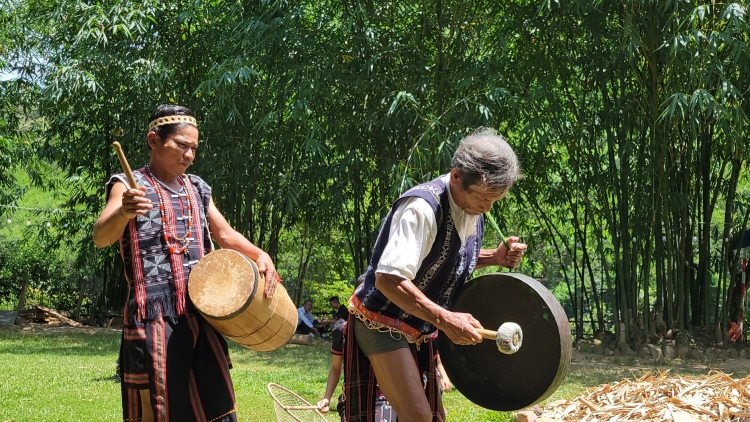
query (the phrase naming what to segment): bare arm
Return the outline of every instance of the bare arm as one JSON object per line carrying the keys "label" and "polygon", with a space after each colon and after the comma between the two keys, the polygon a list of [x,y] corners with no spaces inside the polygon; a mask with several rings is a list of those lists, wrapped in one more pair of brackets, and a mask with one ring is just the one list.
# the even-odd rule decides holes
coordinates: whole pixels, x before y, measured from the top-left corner
{"label": "bare arm", "polygon": [[323,413],[327,413],[330,409],[330,404],[332,396],[339,382],[342,370],[343,362],[343,355],[333,355],[332,363],[329,372],[325,395],[317,404],[321,409],[319,410]]}
{"label": "bare arm", "polygon": [[119,182],[112,187],[106,206],[94,226],[93,235],[94,242],[97,247],[102,248],[111,245],[119,240],[126,226],[130,220],[138,215],[144,215],[153,208],[151,201],[145,197],[145,186],[138,189],[128,189],[123,183]]}
{"label": "bare arm", "polygon": [[211,199],[208,216],[208,220],[213,239],[223,248],[235,250],[242,253],[246,256],[254,261],[258,264],[258,270],[265,274],[265,296],[270,298],[274,294],[278,277],[275,267],[269,255],[264,251],[252,243],[241,234],[233,229],[215,206],[213,199]]}
{"label": "bare arm", "polygon": [[476,267],[478,269],[489,266],[504,266],[508,268],[513,268],[518,267],[528,245],[519,242],[520,238],[513,236],[506,238],[506,243],[510,246],[510,250],[507,249],[504,243],[500,244],[497,249],[482,249],[479,255]]}
{"label": "bare arm", "polygon": [[400,308],[406,312],[434,325],[441,330],[456,344],[472,344],[482,342],[482,337],[477,333],[476,328],[482,328],[481,324],[469,314],[448,311],[429,299],[414,285],[412,281],[398,276],[381,273],[376,273],[375,287],[379,290],[390,300]]}

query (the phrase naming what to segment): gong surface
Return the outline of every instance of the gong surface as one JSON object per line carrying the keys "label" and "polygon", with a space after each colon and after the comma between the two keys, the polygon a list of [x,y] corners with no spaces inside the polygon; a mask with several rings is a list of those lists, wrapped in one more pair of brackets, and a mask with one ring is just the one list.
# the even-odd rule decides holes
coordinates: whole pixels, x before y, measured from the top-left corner
{"label": "gong surface", "polygon": [[470,313],[487,329],[496,330],[504,322],[514,322],[520,326],[523,332],[522,346],[516,354],[507,355],[500,352],[494,341],[485,339],[482,343],[474,346],[456,345],[440,331],[438,339],[439,350],[445,371],[456,388],[466,397],[479,406],[498,411],[513,411],[534,405],[551,395],[562,382],[567,374],[572,353],[570,328],[566,314],[557,300],[543,285],[532,278],[518,273],[493,273],[480,276],[467,282],[453,303],[452,311]]}

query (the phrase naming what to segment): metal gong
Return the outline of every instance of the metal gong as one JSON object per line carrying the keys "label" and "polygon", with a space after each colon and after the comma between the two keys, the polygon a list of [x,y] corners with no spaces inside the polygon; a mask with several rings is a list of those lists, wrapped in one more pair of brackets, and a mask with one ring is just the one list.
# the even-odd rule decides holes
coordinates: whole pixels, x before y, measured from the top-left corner
{"label": "metal gong", "polygon": [[486,340],[475,346],[456,345],[440,331],[438,338],[438,346],[443,365],[454,386],[467,398],[479,406],[498,411],[513,411],[531,406],[550,396],[564,380],[569,368],[572,351],[572,341],[567,316],[558,301],[542,284],[530,277],[517,273],[493,273],[480,276],[467,282],[453,303],[452,311],[470,313],[487,329],[496,330],[505,322],[513,322],[519,325],[523,332],[522,347],[514,354],[502,354],[494,341]]}

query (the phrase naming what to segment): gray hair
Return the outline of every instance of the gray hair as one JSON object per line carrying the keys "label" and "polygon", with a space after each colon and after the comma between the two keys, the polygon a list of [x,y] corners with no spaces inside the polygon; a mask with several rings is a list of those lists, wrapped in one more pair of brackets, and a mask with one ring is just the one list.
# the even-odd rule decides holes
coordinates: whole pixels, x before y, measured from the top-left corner
{"label": "gray hair", "polygon": [[523,177],[516,154],[503,136],[493,129],[489,128],[480,128],[461,140],[452,158],[452,167],[457,169],[462,179],[463,189],[475,184],[484,184],[489,190],[506,191],[512,187],[515,181]]}

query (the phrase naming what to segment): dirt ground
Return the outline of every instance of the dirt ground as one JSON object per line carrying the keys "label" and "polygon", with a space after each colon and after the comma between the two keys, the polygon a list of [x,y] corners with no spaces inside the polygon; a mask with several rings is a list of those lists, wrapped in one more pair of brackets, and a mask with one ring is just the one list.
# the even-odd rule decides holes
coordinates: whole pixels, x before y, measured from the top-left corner
{"label": "dirt ground", "polygon": [[679,359],[674,359],[670,361],[664,360],[646,359],[633,356],[631,357],[610,357],[574,351],[571,362],[571,366],[583,369],[588,367],[595,368],[610,368],[635,369],[652,370],[657,369],[662,370],[671,369],[688,372],[702,373],[706,373],[712,370],[719,370],[728,374],[732,374],[733,378],[743,378],[750,375],[750,359],[726,359],[726,361],[702,362],[689,359],[685,360]]}

